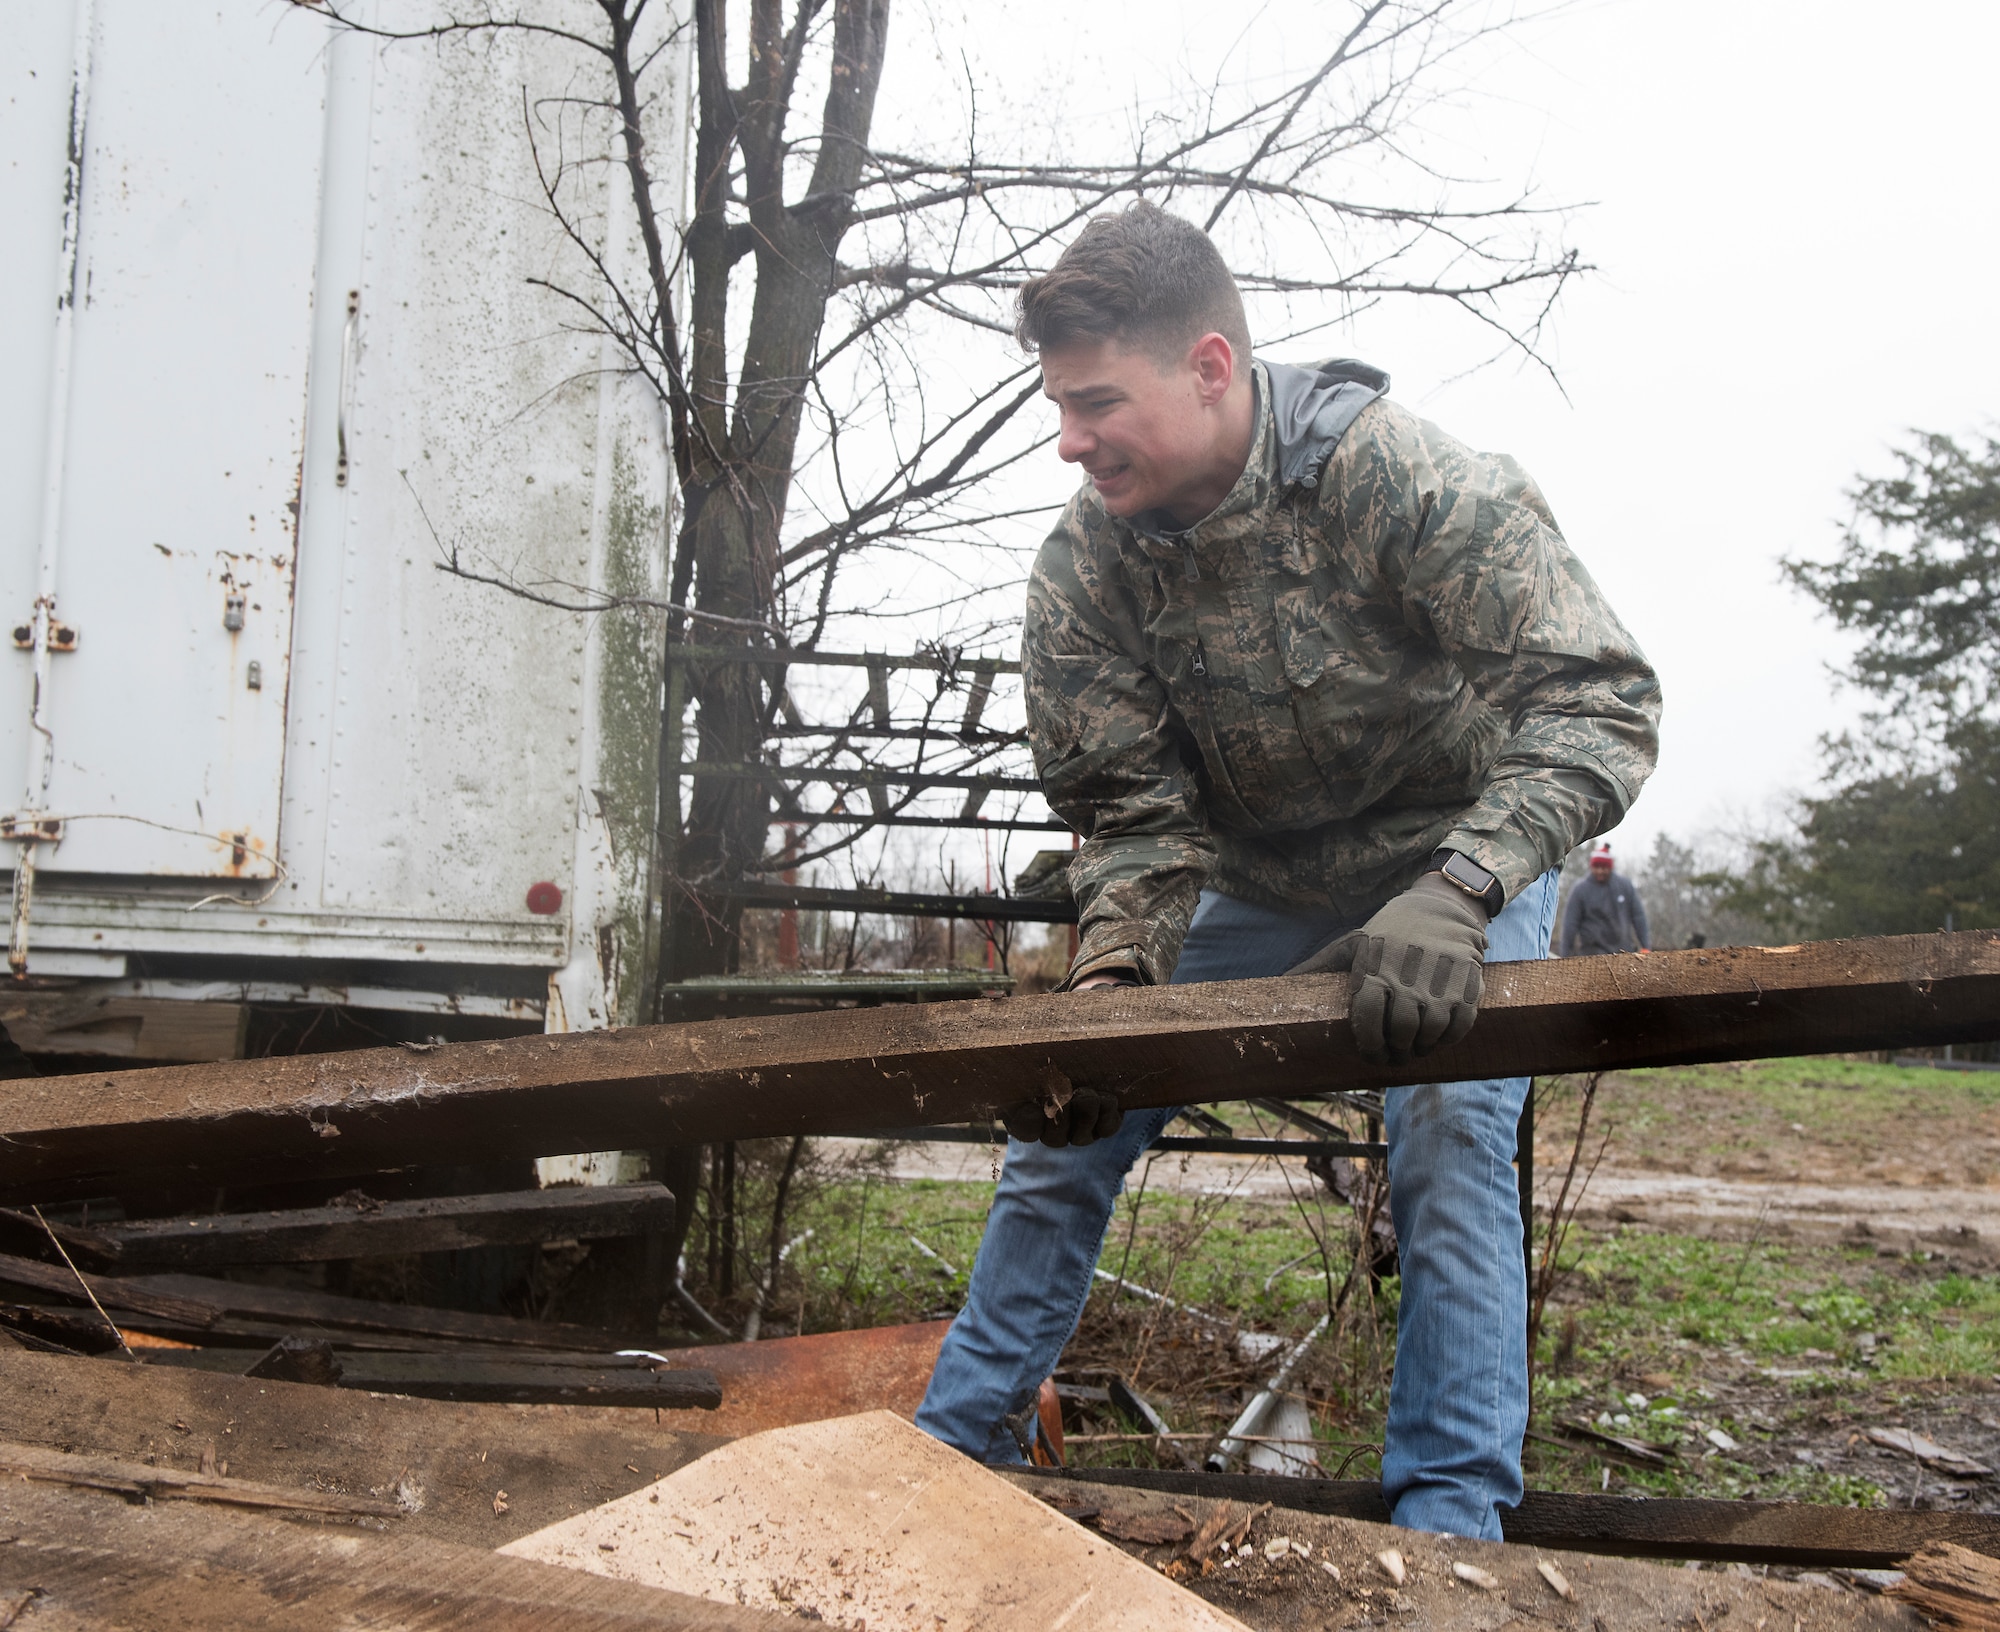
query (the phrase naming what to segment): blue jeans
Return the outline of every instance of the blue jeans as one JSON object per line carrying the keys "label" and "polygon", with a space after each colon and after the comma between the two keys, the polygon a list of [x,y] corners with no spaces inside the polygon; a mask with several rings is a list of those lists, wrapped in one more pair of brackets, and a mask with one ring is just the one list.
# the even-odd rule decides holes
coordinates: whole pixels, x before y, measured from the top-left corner
{"label": "blue jeans", "polygon": [[[1514,1157],[1516,1127],[1530,1083],[1519,1078],[1395,1088],[1385,1096],[1391,1209],[1401,1251],[1401,1308],[1382,1474],[1384,1492],[1396,1524],[1427,1531],[1500,1539],[1498,1507],[1517,1505],[1523,1491],[1519,1452],[1527,1421],[1526,1292]],[[945,1339],[916,1423],[927,1432],[990,1464],[1023,1460],[1009,1416],[1020,1426],[1080,1319],[1110,1216],[1128,1171],[1174,1113],[1163,1109],[1128,1114],[1116,1135],[1087,1147],[1056,1150],[1011,1140],[963,1310]],[[1280,974],[1358,921],[1324,911],[1289,911],[1255,905],[1204,891],[1173,979],[1178,984]],[[1557,874],[1550,872],[1519,894],[1489,926],[1488,963],[1547,957],[1557,898]]]}

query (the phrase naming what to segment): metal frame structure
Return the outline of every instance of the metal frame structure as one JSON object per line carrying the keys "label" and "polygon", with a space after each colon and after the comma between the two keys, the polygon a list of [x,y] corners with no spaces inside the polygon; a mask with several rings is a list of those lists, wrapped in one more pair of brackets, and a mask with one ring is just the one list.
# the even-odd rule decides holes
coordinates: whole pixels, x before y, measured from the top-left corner
{"label": "metal frame structure", "polygon": [[[781,812],[772,821],[1071,832],[1063,822],[983,817],[978,810],[991,792],[1038,792],[1039,778],[978,772],[907,770],[870,766],[741,764],[684,757],[689,666],[709,664],[861,668],[867,671],[869,724],[809,725],[794,721],[775,728],[777,741],[830,737],[841,743],[897,740],[1005,747],[1021,743],[1024,734],[992,731],[982,720],[996,677],[1022,673],[1019,660],[940,652],[899,655],[683,644],[669,646],[663,756],[662,885],[671,882],[682,815],[681,778],[697,776],[766,782],[790,790],[813,783],[845,789],[964,789],[968,797],[956,817],[910,816],[899,811],[852,813],[842,810]],[[777,882],[733,881],[697,892],[706,898],[761,909],[820,910],[994,922],[1076,923],[1078,910],[1072,900],[828,887]],[[1161,1135],[1149,1149],[1190,1153],[1386,1160],[1379,1095],[1300,1095],[1303,1101],[1336,1099],[1364,1110],[1372,1138],[1353,1141],[1338,1127],[1289,1102],[1262,1099],[1257,1106],[1306,1131],[1305,1139],[1245,1138],[1207,1112],[1182,1113],[1207,1127],[1201,1135]],[[811,1000],[817,997],[920,1001],[948,994],[911,981],[901,990],[759,976],[711,978],[659,986],[663,996],[679,999]],[[966,707],[956,726],[896,724],[892,719],[887,677],[900,669],[968,676]],[[1006,1135],[970,1126],[902,1130],[891,1136],[916,1142],[989,1143]],[[1533,1168],[1533,1106],[1531,1093],[1517,1134],[1526,1227]],[[674,913],[662,911],[659,958],[670,967]]]}
{"label": "metal frame structure", "polygon": [[[861,669],[867,671],[866,721],[816,725],[791,718],[773,728],[774,740],[830,739],[829,756],[862,742],[951,744],[996,755],[1024,743],[1024,733],[994,730],[982,720],[997,677],[1021,673],[1018,659],[967,656],[948,650],[896,655],[675,642],[668,646],[661,758],[659,968],[673,968],[678,919],[678,849],[684,812],[682,780],[696,778],[758,781],[784,790],[772,824],[1070,833],[1060,820],[982,815],[982,807],[991,793],[1038,793],[1039,779],[1005,770],[900,768],[876,765],[739,763],[686,757],[689,670],[713,664]],[[1075,923],[1074,903],[994,895],[837,888],[775,881],[731,880],[691,890],[696,899],[760,909],[844,911],[992,923]],[[919,670],[964,680],[965,707],[956,723],[898,723],[892,716],[888,677],[900,670]],[[965,792],[956,815],[912,814],[906,808],[915,794],[938,788]],[[830,809],[805,809],[797,791],[813,784],[837,790]],[[710,989],[683,982],[658,988],[666,1000],[698,996]],[[869,809],[844,809],[847,794],[863,793]],[[903,789],[900,803],[886,796]]]}

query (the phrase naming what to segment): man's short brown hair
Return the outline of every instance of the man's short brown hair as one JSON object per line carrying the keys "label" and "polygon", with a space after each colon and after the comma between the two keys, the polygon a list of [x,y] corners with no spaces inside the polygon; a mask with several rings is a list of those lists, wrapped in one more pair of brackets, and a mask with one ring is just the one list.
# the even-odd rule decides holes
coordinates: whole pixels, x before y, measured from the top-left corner
{"label": "man's short brown hair", "polygon": [[1027,282],[1020,291],[1015,333],[1029,351],[1079,342],[1112,341],[1168,361],[1176,358],[1206,332],[1221,333],[1243,363],[1252,348],[1242,299],[1230,271],[1207,234],[1197,226],[1141,198],[1121,212],[1094,217],[1048,273]]}

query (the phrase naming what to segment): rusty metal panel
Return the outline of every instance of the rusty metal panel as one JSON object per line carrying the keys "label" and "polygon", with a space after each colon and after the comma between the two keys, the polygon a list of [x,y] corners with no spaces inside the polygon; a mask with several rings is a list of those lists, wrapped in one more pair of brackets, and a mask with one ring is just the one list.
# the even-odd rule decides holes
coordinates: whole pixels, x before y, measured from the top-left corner
{"label": "rusty metal panel", "polygon": [[719,1410],[674,1414],[677,1426],[694,1427],[699,1418],[699,1431],[736,1437],[769,1429],[886,1409],[913,1421],[950,1322],[942,1321],[665,1351],[662,1357],[677,1366],[694,1366],[713,1372],[723,1388],[723,1403]]}

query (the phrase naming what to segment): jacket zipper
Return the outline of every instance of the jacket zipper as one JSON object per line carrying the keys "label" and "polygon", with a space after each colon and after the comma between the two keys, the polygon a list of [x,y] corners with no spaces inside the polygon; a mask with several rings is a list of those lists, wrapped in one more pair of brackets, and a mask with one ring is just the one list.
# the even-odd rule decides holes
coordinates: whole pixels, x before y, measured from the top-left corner
{"label": "jacket zipper", "polygon": [[1205,680],[1208,674],[1205,659],[1205,652],[1201,642],[1198,637],[1194,647],[1192,662],[1192,673],[1196,676]]}

